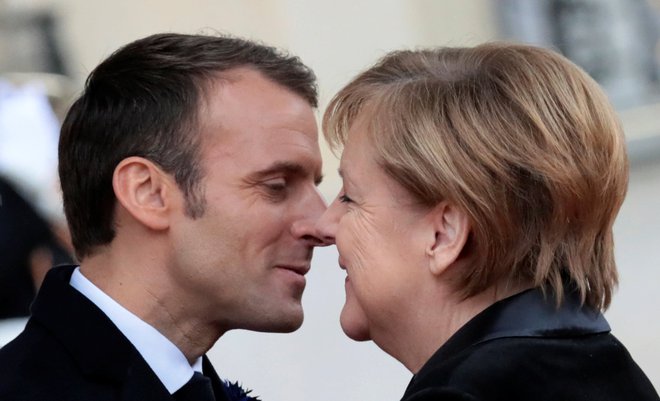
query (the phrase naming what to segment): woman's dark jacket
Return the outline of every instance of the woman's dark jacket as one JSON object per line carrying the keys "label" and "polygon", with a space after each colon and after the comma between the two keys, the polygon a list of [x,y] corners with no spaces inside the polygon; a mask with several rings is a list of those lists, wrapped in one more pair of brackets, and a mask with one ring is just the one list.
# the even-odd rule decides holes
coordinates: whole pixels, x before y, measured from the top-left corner
{"label": "woman's dark jacket", "polygon": [[649,380],[634,361],[624,346],[611,334],[609,325],[601,314],[587,307],[581,307],[579,297],[574,293],[568,294],[558,309],[553,297],[545,297],[539,289],[532,289],[495,303],[467,323],[439,349],[412,379],[402,399],[406,401],[454,400],[469,401],[659,401],[659,397]]}

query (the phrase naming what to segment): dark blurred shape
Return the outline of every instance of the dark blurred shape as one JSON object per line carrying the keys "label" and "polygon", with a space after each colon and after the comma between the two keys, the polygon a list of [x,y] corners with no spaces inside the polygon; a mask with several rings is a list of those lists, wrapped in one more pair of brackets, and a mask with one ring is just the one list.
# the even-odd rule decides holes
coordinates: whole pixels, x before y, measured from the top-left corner
{"label": "dark blurred shape", "polygon": [[37,83],[45,89],[52,107],[57,116],[62,119],[70,104],[71,98],[76,89],[67,75],[66,54],[63,50],[58,29],[59,21],[58,16],[48,9],[33,10],[8,7],[3,7],[2,0],[0,0],[0,79],[20,86]]}
{"label": "dark blurred shape", "polygon": [[56,31],[56,19],[49,11],[29,12],[12,11],[12,12],[0,13],[0,72],[46,72],[66,75],[62,54],[58,45]]}
{"label": "dark blurred shape", "polygon": [[501,32],[505,38],[548,47],[559,51],[584,69],[605,89],[613,102],[619,108],[630,108],[660,101],[660,5],[659,1],[639,0],[496,0]]}
{"label": "dark blurred shape", "polygon": [[0,176],[0,319],[25,316],[29,316],[29,307],[46,272],[51,266],[64,263],[73,263],[72,259],[64,248],[59,244],[46,220],[39,216],[31,204],[21,197],[6,179]]}

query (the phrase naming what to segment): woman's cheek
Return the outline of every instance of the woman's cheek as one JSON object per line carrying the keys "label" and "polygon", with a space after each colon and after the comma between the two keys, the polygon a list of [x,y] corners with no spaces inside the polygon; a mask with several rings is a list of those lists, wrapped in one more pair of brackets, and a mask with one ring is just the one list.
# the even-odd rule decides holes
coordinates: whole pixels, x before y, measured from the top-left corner
{"label": "woman's cheek", "polygon": [[346,301],[341,313],[340,322],[343,330],[349,338],[359,341],[370,340],[369,319],[360,300],[367,300],[369,296],[367,289],[374,284],[369,282],[374,279],[378,272],[373,269],[378,265],[374,251],[378,249],[376,241],[377,226],[374,222],[373,217],[363,210],[356,207],[341,218],[336,237],[336,244],[341,258],[346,266],[348,279],[346,283]]}
{"label": "woman's cheek", "polygon": [[377,232],[378,228],[368,214],[362,211],[355,211],[345,216],[342,222],[345,222],[345,228],[341,236],[337,235],[337,246],[340,253],[344,250],[348,259],[344,261],[350,265],[352,271],[359,274],[369,269],[377,256],[373,251],[378,249],[377,238]]}

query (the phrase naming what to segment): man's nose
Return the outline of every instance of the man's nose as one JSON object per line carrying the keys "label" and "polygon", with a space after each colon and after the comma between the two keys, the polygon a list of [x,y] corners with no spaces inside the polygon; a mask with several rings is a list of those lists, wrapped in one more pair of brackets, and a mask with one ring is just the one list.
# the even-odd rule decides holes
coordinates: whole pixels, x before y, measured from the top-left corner
{"label": "man's nose", "polygon": [[317,235],[323,242],[325,246],[335,244],[335,237],[338,225],[341,215],[341,208],[338,199],[335,199],[329,207],[327,207],[320,217],[316,221],[315,227],[314,229]]}
{"label": "man's nose", "polygon": [[327,242],[322,235],[318,232],[317,225],[318,220],[324,213],[327,208],[326,203],[317,188],[315,186],[312,192],[311,190],[308,198],[301,206],[304,210],[303,216],[292,224],[292,230],[294,237],[299,238],[307,243],[311,246],[325,246],[333,244],[334,242]]}

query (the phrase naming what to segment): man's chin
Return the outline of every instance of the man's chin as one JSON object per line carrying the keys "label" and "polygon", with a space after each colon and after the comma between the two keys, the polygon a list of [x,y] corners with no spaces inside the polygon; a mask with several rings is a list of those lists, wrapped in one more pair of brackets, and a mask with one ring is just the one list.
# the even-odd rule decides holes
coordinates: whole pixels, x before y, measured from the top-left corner
{"label": "man's chin", "polygon": [[303,317],[301,315],[300,318],[294,319],[289,320],[291,321],[282,322],[282,324],[270,330],[271,332],[288,333],[293,332],[299,329],[302,325],[303,321]]}
{"label": "man's chin", "polygon": [[304,319],[302,311],[299,313],[293,313],[277,317],[273,316],[269,319],[258,322],[250,327],[245,327],[245,329],[261,332],[286,333],[294,332],[301,327]]}

